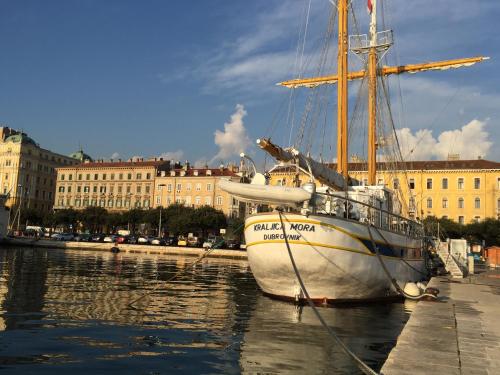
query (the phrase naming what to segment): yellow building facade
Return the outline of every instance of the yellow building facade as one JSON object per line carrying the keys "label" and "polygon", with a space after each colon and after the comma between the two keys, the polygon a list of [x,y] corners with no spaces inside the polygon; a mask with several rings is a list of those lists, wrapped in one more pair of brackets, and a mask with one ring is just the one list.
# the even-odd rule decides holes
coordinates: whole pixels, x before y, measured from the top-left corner
{"label": "yellow building facade", "polygon": [[206,205],[222,211],[227,217],[243,217],[245,212],[245,204],[238,201],[229,194],[219,188],[218,183],[221,179],[227,179],[239,181],[238,169],[232,166],[217,168],[192,168],[188,164],[182,168],[177,168],[161,174],[155,181],[155,198],[154,207],[166,207],[174,203],[183,204],[187,206],[198,207]]}
{"label": "yellow building facade", "polygon": [[170,170],[170,162],[162,159],[153,158],[148,160],[137,159],[124,162],[120,160],[107,162],[100,160],[93,162],[88,161],[74,166],[57,168],[57,182],[54,209],[61,209],[71,208],[80,210],[90,206],[99,206],[111,211],[127,211],[133,208],[151,208],[153,204],[155,178],[161,173]]}
{"label": "yellow building facade", "polygon": [[[500,218],[500,163],[487,160],[476,160],[417,161],[402,163],[394,170],[384,163],[377,163],[377,184],[386,186],[399,192],[405,213],[421,218],[432,216],[449,218],[457,222],[466,224],[472,221],[480,221],[486,218]],[[295,168],[279,167],[270,172],[270,183],[274,185],[282,185],[293,186],[295,181],[308,182],[308,175],[302,170],[297,177]],[[349,175],[363,184],[367,184],[368,178],[366,163],[349,163]],[[335,169],[337,165],[332,164],[331,168]]]}
{"label": "yellow building facade", "polygon": [[9,198],[6,203],[7,207],[14,208],[18,207],[35,209],[45,211],[52,209],[56,190],[56,168],[62,166],[72,166],[81,162],[77,158],[63,155],[41,148],[37,143],[26,134],[7,127],[0,127],[0,186],[1,194],[7,194]]}

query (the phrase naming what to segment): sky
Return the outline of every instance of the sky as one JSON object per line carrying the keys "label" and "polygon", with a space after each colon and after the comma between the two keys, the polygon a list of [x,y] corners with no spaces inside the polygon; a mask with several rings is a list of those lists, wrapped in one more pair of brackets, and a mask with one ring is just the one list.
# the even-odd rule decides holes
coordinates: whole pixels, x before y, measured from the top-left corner
{"label": "sky", "polygon": [[[261,161],[263,153],[255,148],[255,139],[270,136],[284,147],[298,139],[301,129],[301,106],[307,99],[306,89],[295,90],[303,99],[292,99],[289,89],[275,86],[278,81],[316,72],[331,5],[328,0],[144,0],[19,0],[0,2],[0,124],[24,130],[43,147],[64,154],[76,151],[80,145],[94,158],[164,157],[193,163],[217,165],[222,162],[237,161],[242,150]],[[468,68],[403,76],[390,80],[394,121],[405,157],[409,159],[444,159],[450,154],[460,153],[462,159],[482,157],[500,162],[500,34],[496,29],[500,15],[500,3],[496,0],[432,0],[406,1],[384,0],[381,25],[394,30],[395,44],[386,56],[387,63],[404,64],[482,55],[492,59]],[[351,33],[367,33],[366,1],[354,0],[356,23],[351,24]],[[335,144],[335,117],[328,115],[319,134],[310,142]],[[334,41],[322,73],[335,73]],[[364,141],[353,144],[352,152],[358,152]],[[355,67],[359,58],[350,54],[351,65]],[[352,84],[351,98],[356,97],[357,85]],[[335,92],[330,86],[332,111]],[[358,139],[364,139],[364,131],[358,131]]]}

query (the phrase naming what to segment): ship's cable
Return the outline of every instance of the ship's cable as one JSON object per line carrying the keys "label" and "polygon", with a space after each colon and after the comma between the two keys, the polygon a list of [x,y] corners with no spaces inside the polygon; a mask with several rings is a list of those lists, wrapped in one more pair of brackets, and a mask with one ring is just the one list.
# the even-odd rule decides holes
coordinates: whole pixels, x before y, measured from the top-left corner
{"label": "ship's cable", "polygon": [[365,374],[373,375],[377,375],[379,374],[372,369],[359,358],[356,354],[352,352],[333,330],[325,321],[319,312],[314,303],[310,297],[303,281],[301,277],[291,250],[286,233],[285,227],[282,216],[282,212],[278,210],[279,217],[284,237],[284,239],[291,262],[297,279],[309,305],[312,309],[314,313],[323,326],[336,342],[349,357],[353,359],[360,370]]}
{"label": "ship's cable", "polygon": [[374,247],[375,253],[381,265],[384,272],[398,293],[406,298],[413,300],[419,300],[425,297],[429,297],[435,299],[437,298],[436,295],[428,293],[423,293],[417,296],[408,294],[401,288],[397,282],[392,276],[389,271],[379,252],[377,244],[375,242],[370,228],[373,224],[368,224],[367,227],[369,236],[373,247]]}
{"label": "ship's cable", "polygon": [[[195,261],[188,266],[179,271],[166,280],[157,281],[156,285],[151,289],[137,298],[128,303],[128,307],[133,307],[134,304],[155,292],[163,285],[167,284],[171,282],[180,276],[186,273],[187,271],[192,269],[224,242],[223,238],[221,240],[215,243],[209,248]],[[244,225],[244,223],[234,230],[235,232],[239,231]]]}

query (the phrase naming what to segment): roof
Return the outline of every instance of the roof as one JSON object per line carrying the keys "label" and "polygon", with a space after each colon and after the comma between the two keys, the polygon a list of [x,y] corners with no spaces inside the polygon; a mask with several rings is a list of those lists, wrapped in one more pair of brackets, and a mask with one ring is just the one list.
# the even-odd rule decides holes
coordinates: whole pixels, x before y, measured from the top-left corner
{"label": "roof", "polygon": [[19,133],[17,134],[11,135],[6,138],[5,141],[6,142],[10,142],[26,144],[32,144],[36,146],[37,146],[36,142],[31,138],[24,133]]}
{"label": "roof", "polygon": [[[217,176],[238,176],[232,169],[226,168],[190,168],[186,170],[182,168],[177,168],[169,172],[175,171],[175,176],[177,177],[181,176],[181,177],[196,177]],[[161,177],[172,177],[168,174]],[[185,172],[184,176],[181,175],[181,172]],[[209,170],[210,174],[206,175]]]}
{"label": "roof", "polygon": [[[498,162],[482,159],[476,159],[472,160],[440,160],[418,161],[412,161],[393,163],[377,162],[377,170],[381,171],[392,170],[472,170],[500,170],[500,162]],[[349,171],[357,172],[355,171],[362,172],[367,171],[367,162],[352,162],[348,164]],[[274,170],[277,171],[286,171],[288,167],[279,167]],[[329,168],[336,169],[337,165],[336,163],[329,163]],[[291,168],[295,170],[295,166]]]}
{"label": "roof", "polygon": [[80,149],[80,150],[70,154],[69,157],[76,159],[82,162],[86,161],[84,160],[90,160],[88,161],[93,162],[93,160],[88,154],[84,153],[82,149]]}
{"label": "roof", "polygon": [[115,162],[84,162],[80,164],[72,166],[66,167],[61,167],[57,169],[85,169],[108,168],[131,168],[154,167],[158,167],[164,165],[168,165],[169,163],[168,161],[160,160],[149,160],[145,161]]}

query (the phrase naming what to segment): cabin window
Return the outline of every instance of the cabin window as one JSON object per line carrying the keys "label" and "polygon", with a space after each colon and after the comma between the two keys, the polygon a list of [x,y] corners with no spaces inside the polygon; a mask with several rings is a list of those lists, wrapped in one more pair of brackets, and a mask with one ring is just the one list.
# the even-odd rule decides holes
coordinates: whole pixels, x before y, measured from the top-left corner
{"label": "cabin window", "polygon": [[448,178],[443,178],[442,181],[442,189],[448,189]]}

